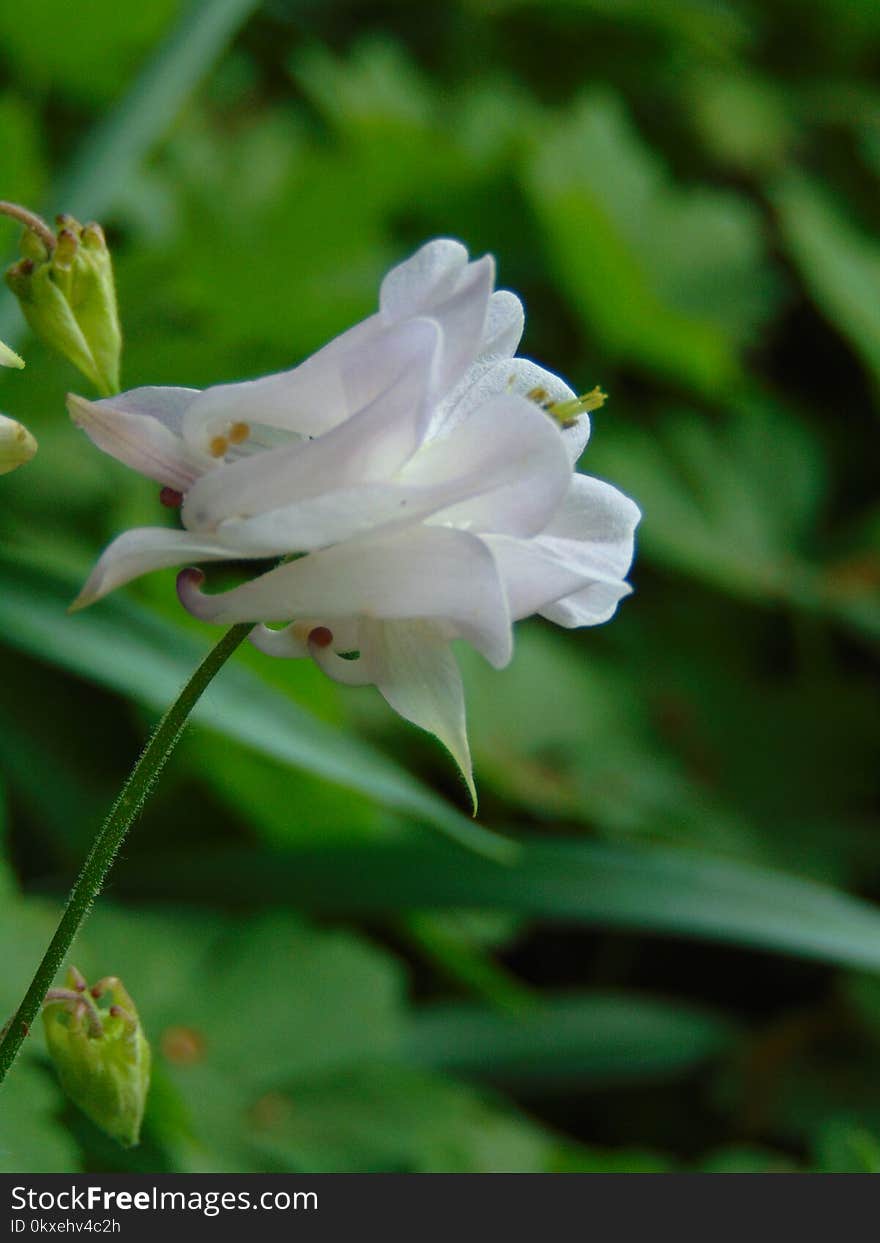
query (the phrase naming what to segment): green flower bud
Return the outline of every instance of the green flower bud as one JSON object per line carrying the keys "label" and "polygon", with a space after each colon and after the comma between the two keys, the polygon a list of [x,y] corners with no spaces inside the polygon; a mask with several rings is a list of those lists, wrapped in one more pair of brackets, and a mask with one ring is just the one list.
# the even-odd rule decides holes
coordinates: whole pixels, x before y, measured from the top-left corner
{"label": "green flower bud", "polygon": [[0,366],[12,367],[20,369],[25,365],[24,361],[17,353],[0,341]]}
{"label": "green flower bud", "polygon": [[21,423],[0,414],[0,474],[5,474],[28,462],[36,453],[37,443],[32,434]]}
{"label": "green flower bud", "polygon": [[116,977],[108,977],[89,987],[77,968],[70,968],[64,988],[50,990],[44,1003],[43,1016],[48,1048],[62,1086],[69,1097],[95,1124],[125,1147],[137,1145],[149,1087],[151,1053],[132,999]]}
{"label": "green flower bud", "polygon": [[44,341],[66,356],[95,386],[102,395],[109,395],[119,390],[119,363],[122,343],[111,258],[102,229],[95,223],[82,226],[70,216],[58,216],[58,231],[52,247],[48,245],[51,235],[43,237],[32,229],[26,229],[21,244],[23,258],[6,271],[6,281],[18,300],[29,325]]}

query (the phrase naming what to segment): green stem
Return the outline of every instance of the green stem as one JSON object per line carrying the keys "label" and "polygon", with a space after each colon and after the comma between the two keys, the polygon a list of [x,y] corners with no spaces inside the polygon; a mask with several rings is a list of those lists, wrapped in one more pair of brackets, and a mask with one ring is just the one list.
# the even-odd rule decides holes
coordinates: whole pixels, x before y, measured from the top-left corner
{"label": "green stem", "polygon": [[5,1077],[39,1012],[50,987],[103,884],[129,829],[145,802],[184,730],[188,717],[207,686],[252,629],[252,624],[234,625],[204,659],[159,723],[106,818],[70,894],[59,924],[19,1008],[5,1030],[0,1046],[0,1084]]}

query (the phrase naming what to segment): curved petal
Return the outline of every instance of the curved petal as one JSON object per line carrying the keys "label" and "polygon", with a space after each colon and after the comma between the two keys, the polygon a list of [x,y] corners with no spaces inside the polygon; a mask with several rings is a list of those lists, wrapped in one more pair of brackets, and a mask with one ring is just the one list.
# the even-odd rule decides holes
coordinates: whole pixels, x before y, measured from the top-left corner
{"label": "curved petal", "polygon": [[391,619],[428,619],[449,622],[454,632],[468,640],[498,668],[510,661],[512,637],[507,603],[492,554],[478,538],[462,531],[418,526],[392,537],[337,545],[276,568],[235,589],[212,596],[203,594],[192,576],[179,580],[178,591],[187,609],[204,620],[223,623],[306,617],[323,617]]}
{"label": "curved petal", "polygon": [[541,615],[552,622],[567,628],[573,628],[601,624],[609,620],[614,614],[620,601],[631,593],[631,587],[625,582],[615,584],[596,582],[541,610]]}
{"label": "curved petal", "polygon": [[604,543],[616,550],[617,563],[621,576],[627,572],[632,561],[635,530],[642,515],[634,501],[612,485],[595,477],[575,473],[560,506],[541,534],[563,539]]}
{"label": "curved petal", "polygon": [[[396,372],[381,395],[357,415],[316,439],[298,442],[220,466],[205,475],[187,495],[182,512],[183,522],[192,530],[212,531],[226,519],[240,520],[363,483],[386,480],[414,451],[424,431],[426,388],[439,335],[438,326],[429,320],[412,320],[399,335]],[[287,545],[287,552],[301,547]]]}
{"label": "curved petal", "polygon": [[452,239],[440,238],[426,243],[410,257],[396,266],[385,276],[380,289],[380,312],[387,323],[398,322],[410,316],[428,313],[452,294],[468,264],[468,251],[461,243]]}
{"label": "curved petal", "polygon": [[364,646],[369,650],[373,679],[389,705],[403,718],[436,736],[450,752],[463,775],[476,813],[477,799],[467,734],[464,694],[460,672],[448,642],[439,628],[429,621],[386,621],[364,623]]}
{"label": "curved petal", "polygon": [[182,434],[182,423],[185,412],[202,391],[194,388],[160,386],[143,386],[109,397],[92,404],[110,407],[114,410],[134,415],[148,416],[157,420],[178,436]]}
{"label": "curved petal", "polygon": [[427,312],[442,328],[442,345],[433,378],[432,394],[436,400],[451,389],[477,357],[485,331],[490,297],[494,281],[494,260],[488,255],[468,266],[456,290],[445,302]]}
{"label": "curved petal", "polygon": [[[431,424],[431,437],[447,436],[456,427],[465,422],[491,397],[504,394],[518,395],[529,400],[540,409],[542,403],[570,400],[577,395],[561,377],[524,358],[478,360],[458,386],[436,411]],[[589,439],[590,425],[588,415],[580,415],[571,428],[560,430],[571,463],[575,463]]]}
{"label": "curved petal", "polygon": [[532,403],[515,396],[493,396],[445,438],[427,442],[398,475],[402,483],[426,487],[461,474],[461,464],[467,463],[467,478],[474,481],[471,495],[437,512],[432,520],[474,531],[497,531],[526,536],[541,530],[557,510],[571,479],[571,469],[557,425]]}
{"label": "curved petal", "polygon": [[69,394],[67,400],[68,409],[74,424],[83,430],[97,447],[138,472],[178,491],[185,492],[204,470],[204,460],[189,448],[183,439],[155,416],[129,412],[114,398],[93,402],[74,394]]}
{"label": "curved petal", "polygon": [[509,357],[514,355],[521,339],[524,327],[524,310],[520,299],[509,290],[500,290],[493,293],[489,299],[488,312],[479,351],[480,356]]}
{"label": "curved petal", "polygon": [[193,537],[189,532],[168,528],[135,528],[122,534],[109,545],[100,558],[79,595],[71,607],[71,612],[87,606],[128,581],[153,570],[179,565],[190,560],[231,560],[237,555],[217,541]]}
{"label": "curved petal", "polygon": [[541,536],[530,540],[522,540],[500,535],[482,537],[494,555],[507,595],[511,618],[518,620],[546,610],[551,605],[595,583],[600,583],[619,591],[618,599],[630,591],[619,568],[620,557],[614,546],[596,542],[567,540]]}
{"label": "curved petal", "polygon": [[279,428],[304,437],[322,436],[374,401],[399,377],[403,356],[407,356],[411,348],[410,321],[388,325],[377,313],[346,331],[293,369],[249,381],[215,386],[204,391],[188,410],[183,432],[193,444],[203,444],[215,425],[239,421]]}

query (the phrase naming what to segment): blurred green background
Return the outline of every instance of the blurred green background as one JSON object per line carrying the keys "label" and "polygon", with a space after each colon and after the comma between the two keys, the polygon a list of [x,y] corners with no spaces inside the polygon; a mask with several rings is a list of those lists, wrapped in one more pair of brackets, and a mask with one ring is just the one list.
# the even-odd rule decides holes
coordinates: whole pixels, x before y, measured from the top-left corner
{"label": "blurred green background", "polygon": [[[501,675],[463,652],[482,823],[523,840],[520,862],[504,868],[449,841],[467,827],[467,797],[443,749],[393,716],[373,690],[341,690],[308,665],[242,653],[217,681],[130,841],[72,959],[89,975],[120,974],[137,1002],[157,1057],[143,1145],[125,1154],[64,1102],[36,1035],[0,1095],[0,1169],[18,1171],[666,1171],[880,1170],[880,810],[878,803],[880,540],[876,426],[880,355],[880,7],[871,0],[461,0],[427,6],[380,0],[206,0],[198,5],[82,0],[0,7],[0,194],[37,208],[102,219],[114,247],[126,343],[123,383],[204,385],[288,367],[373,307],[382,272],[421,241],[441,233],[498,256],[500,283],[521,292],[529,313],[523,351],[568,376],[581,392],[599,382],[610,394],[581,467],[627,489],[644,508],[633,596],[607,628],[567,633],[535,621],[518,627],[516,661]],[[16,1005],[48,937],[59,902],[149,727],[217,633],[180,615],[170,571],[156,574],[73,618],[64,611],[102,545],[124,526],[162,521],[155,488],[94,451],[66,420],[63,398],[79,377],[22,332],[16,307],[0,306],[0,337],[18,346],[29,366],[0,380],[0,408],[31,425],[42,446],[34,463],[0,481],[1,1014]],[[14,256],[16,227],[0,221],[0,244]]]}

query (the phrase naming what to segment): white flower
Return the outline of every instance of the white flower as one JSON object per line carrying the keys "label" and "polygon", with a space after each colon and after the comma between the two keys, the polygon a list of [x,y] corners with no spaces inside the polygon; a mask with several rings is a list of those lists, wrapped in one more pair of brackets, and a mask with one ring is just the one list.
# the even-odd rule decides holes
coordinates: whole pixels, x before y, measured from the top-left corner
{"label": "white flower", "polygon": [[490,255],[472,263],[459,242],[436,239],[389,273],[382,284],[379,310],[291,371],[204,390],[144,387],[95,403],[71,396],[70,413],[98,447],[162,484],[165,501],[180,501],[183,529],[149,528],[127,531],[105,550],[76,604],[82,607],[143,572],[180,563],[297,557],[217,595],[202,592],[202,571],[184,570],[177,581],[181,601],[196,616],[216,623],[260,622],[251,639],[264,653],[311,658],[337,682],[376,685],[396,712],[442,739],[473,788],[461,679],[449,642],[462,637],[500,669],[512,656],[512,622],[537,613],[569,628],[607,621],[629,588],[624,580],[632,558],[637,505],[608,484],[573,472],[590,430],[585,413],[563,425],[547,411],[559,402],[579,403],[564,381],[525,359],[513,358],[523,329],[523,308],[512,292],[493,292],[494,263]]}

